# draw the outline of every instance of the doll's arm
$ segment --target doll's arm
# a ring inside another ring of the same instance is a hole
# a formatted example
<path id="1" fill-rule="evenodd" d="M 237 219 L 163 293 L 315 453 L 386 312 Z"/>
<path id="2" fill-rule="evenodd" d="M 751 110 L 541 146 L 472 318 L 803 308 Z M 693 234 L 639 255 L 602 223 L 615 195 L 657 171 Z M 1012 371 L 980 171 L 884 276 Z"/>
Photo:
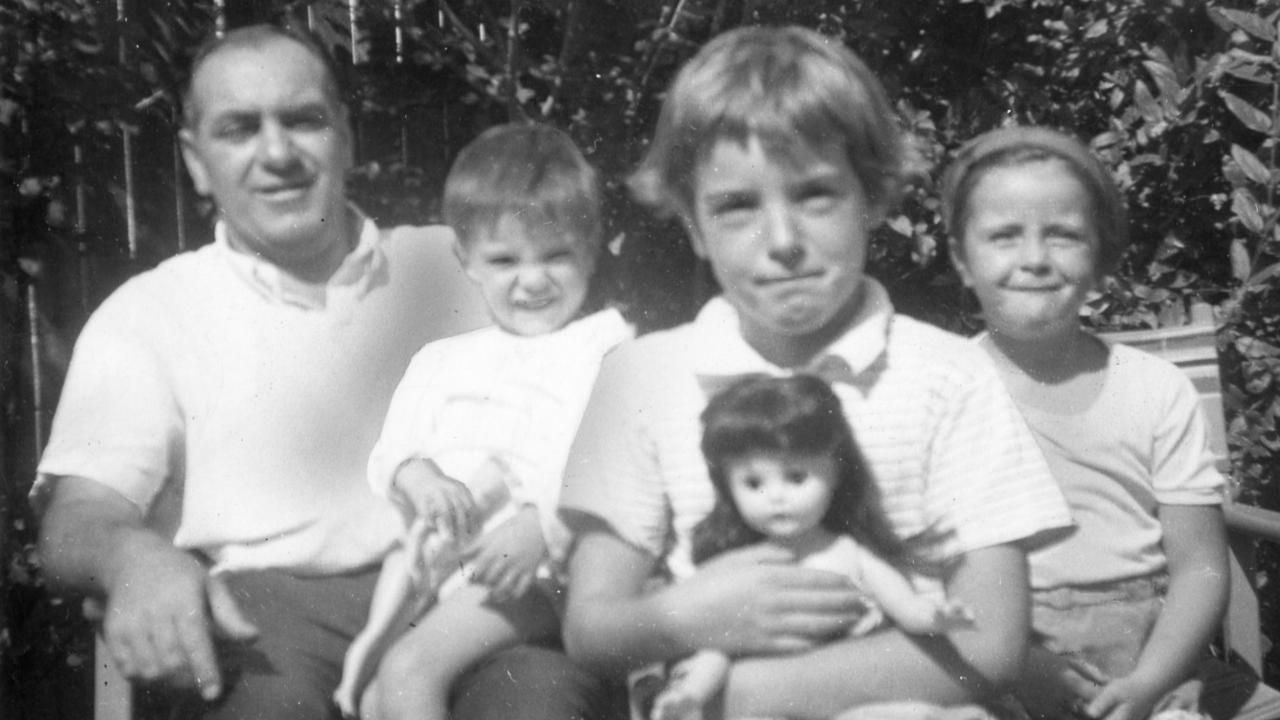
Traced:
<path id="1" fill-rule="evenodd" d="M 721 690 L 727 677 L 730 664 L 728 656 L 717 650 L 702 650 L 676 663 L 671 670 L 668 685 L 656 696 L 650 720 L 701 720 L 704 716 L 704 708 Z"/>
<path id="2" fill-rule="evenodd" d="M 950 600 L 938 601 L 918 594 L 902 572 L 874 553 L 862 548 L 859 554 L 864 589 L 881 607 L 886 615 L 906 632 L 914 634 L 937 634 L 960 628 L 972 627 L 974 621 L 973 614 L 964 604 Z"/>

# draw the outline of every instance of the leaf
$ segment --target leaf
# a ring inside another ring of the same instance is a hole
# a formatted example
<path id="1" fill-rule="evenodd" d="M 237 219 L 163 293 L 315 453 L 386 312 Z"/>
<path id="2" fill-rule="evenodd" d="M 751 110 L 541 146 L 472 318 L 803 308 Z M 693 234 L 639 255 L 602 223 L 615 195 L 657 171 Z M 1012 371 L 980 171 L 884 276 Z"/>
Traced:
<path id="1" fill-rule="evenodd" d="M 1243 282 L 1251 275 L 1251 260 L 1246 246 L 1243 240 L 1237 238 L 1232 240 L 1229 253 L 1233 276 L 1238 280 Z"/>
<path id="2" fill-rule="evenodd" d="M 913 237 L 913 227 L 910 219 L 904 215 L 898 215 L 885 223 L 896 232 L 906 237 Z"/>
<path id="3" fill-rule="evenodd" d="M 1134 101 L 1137 108 L 1145 120 L 1152 123 L 1158 123 L 1164 119 L 1162 109 L 1155 99 L 1147 85 L 1139 79 L 1134 85 Z"/>
<path id="4" fill-rule="evenodd" d="M 1227 21 L 1230 25 L 1242 30 L 1256 38 L 1270 42 L 1277 38 L 1275 27 L 1260 16 L 1244 11 L 1215 7 L 1210 7 L 1209 11 L 1211 15 Z"/>
<path id="5" fill-rule="evenodd" d="M 1250 277 L 1246 283 L 1247 286 L 1254 287 L 1261 286 L 1280 274 L 1280 261 L 1267 266 Z"/>
<path id="6" fill-rule="evenodd" d="M 1170 65 L 1153 60 L 1147 60 L 1142 63 L 1154 80 L 1162 98 L 1169 102 L 1174 102 L 1181 89 L 1175 70 Z"/>
<path id="7" fill-rule="evenodd" d="M 1225 91 L 1219 91 L 1219 95 L 1223 100 L 1232 114 L 1236 116 L 1246 127 L 1261 133 L 1270 134 L 1272 127 L 1272 122 L 1269 115 L 1236 95 Z"/>
<path id="8" fill-rule="evenodd" d="M 1270 169 L 1264 164 L 1250 151 L 1236 144 L 1231 144 L 1231 156 L 1249 179 L 1256 183 L 1263 185 L 1269 185 L 1271 178 Z"/>

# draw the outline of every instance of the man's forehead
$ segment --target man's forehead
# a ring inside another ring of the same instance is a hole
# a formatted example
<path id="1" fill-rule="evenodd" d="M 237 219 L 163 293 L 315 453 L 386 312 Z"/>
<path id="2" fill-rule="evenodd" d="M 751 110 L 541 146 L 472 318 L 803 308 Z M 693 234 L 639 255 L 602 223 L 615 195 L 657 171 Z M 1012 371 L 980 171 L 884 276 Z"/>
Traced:
<path id="1" fill-rule="evenodd" d="M 207 57 L 197 70 L 191 82 L 191 99 L 204 111 L 237 108 L 245 109 L 294 105 L 337 104 L 336 86 L 323 61 L 306 47 L 288 38 L 279 37 L 268 39 L 253 45 L 235 45 L 221 48 Z"/>

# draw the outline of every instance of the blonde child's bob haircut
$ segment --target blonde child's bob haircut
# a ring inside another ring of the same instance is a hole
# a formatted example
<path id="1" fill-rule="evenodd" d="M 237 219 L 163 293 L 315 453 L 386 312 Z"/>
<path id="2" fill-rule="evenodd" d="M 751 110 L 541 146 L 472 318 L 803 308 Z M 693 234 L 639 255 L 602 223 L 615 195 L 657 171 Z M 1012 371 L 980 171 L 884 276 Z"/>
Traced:
<path id="1" fill-rule="evenodd" d="M 668 90 L 647 155 L 628 183 L 638 199 L 662 211 L 679 215 L 687 224 L 692 222 L 697 170 L 719 140 L 729 139 L 745 145 L 752 136 L 758 138 L 771 156 L 793 161 L 803 147 L 821 151 L 834 142 L 841 144 L 871 207 L 883 212 L 895 204 L 901 189 L 902 132 L 882 85 L 866 65 L 839 40 L 799 27 L 743 27 L 715 37 L 682 67 Z"/>
<path id="2" fill-rule="evenodd" d="M 951 252 L 963 258 L 963 231 L 970 212 L 969 198 L 979 181 L 991 170 L 1053 160 L 1061 161 L 1083 186 L 1093 205 L 1093 218 L 1099 241 L 1097 272 L 1099 279 L 1116 271 L 1129 243 L 1126 203 L 1111 173 L 1101 160 L 1081 141 L 1065 133 L 1048 128 L 1031 126 L 1013 126 L 989 131 L 966 142 L 957 152 L 954 160 L 943 175 L 941 194 L 944 223 L 950 237 Z"/>
<path id="3" fill-rule="evenodd" d="M 548 225 L 553 232 L 567 233 L 577 241 L 599 246 L 603 236 L 602 195 L 598 174 L 568 135 L 552 126 L 531 122 L 515 122 L 490 127 L 460 151 L 451 167 L 445 182 L 442 212 L 444 221 L 453 228 L 463 246 L 468 246 L 484 233 L 492 232 L 502 217 L 515 217 L 530 234 L 545 233 Z"/>

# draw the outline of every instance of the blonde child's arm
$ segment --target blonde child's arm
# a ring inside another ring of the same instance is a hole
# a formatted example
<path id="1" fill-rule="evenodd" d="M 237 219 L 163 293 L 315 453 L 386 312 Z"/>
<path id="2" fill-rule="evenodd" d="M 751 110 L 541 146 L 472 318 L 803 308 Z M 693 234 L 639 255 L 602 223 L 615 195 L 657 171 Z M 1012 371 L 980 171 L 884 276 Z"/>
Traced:
<path id="1" fill-rule="evenodd" d="M 854 706 L 882 701 L 912 699 L 945 704 L 967 702 L 1012 680 L 1021 669 L 1029 632 L 1029 595 L 1025 554 L 1017 545 L 1004 544 L 966 552 L 946 581 L 946 593 L 972 610 L 974 626 L 953 631 L 946 636 L 911 636 L 895 630 L 830 642 L 811 651 L 784 656 L 747 658 L 734 663 L 725 691 L 725 717 L 791 717 L 800 720 L 823 720 Z"/>
<path id="2" fill-rule="evenodd" d="M 888 617 L 903 631 L 914 634 L 936 634 L 973 625 L 974 619 L 972 614 L 963 604 L 950 600 L 936 600 L 919 594 L 901 571 L 876 554 L 864 548 L 859 548 L 858 556 L 861 573 L 862 587 L 880 606 Z"/>
<path id="3" fill-rule="evenodd" d="M 459 539 L 469 537 L 479 529 L 481 515 L 476 506 L 475 498 L 464 483 L 447 475 L 432 460 L 421 458 L 412 458 L 403 462 L 396 468 L 391 481 L 389 497 L 413 516 L 427 518 L 434 530 Z"/>
<path id="4" fill-rule="evenodd" d="M 1227 600 L 1229 579 L 1226 532 L 1221 507 L 1216 505 L 1161 505 L 1158 512 L 1163 531 L 1163 543 L 1169 566 L 1169 586 L 1163 608 L 1133 672 L 1106 685 L 1087 708 L 1091 716 L 1111 720 L 1146 718 L 1155 702 L 1190 676 L 1214 634 L 1218 631 Z"/>

